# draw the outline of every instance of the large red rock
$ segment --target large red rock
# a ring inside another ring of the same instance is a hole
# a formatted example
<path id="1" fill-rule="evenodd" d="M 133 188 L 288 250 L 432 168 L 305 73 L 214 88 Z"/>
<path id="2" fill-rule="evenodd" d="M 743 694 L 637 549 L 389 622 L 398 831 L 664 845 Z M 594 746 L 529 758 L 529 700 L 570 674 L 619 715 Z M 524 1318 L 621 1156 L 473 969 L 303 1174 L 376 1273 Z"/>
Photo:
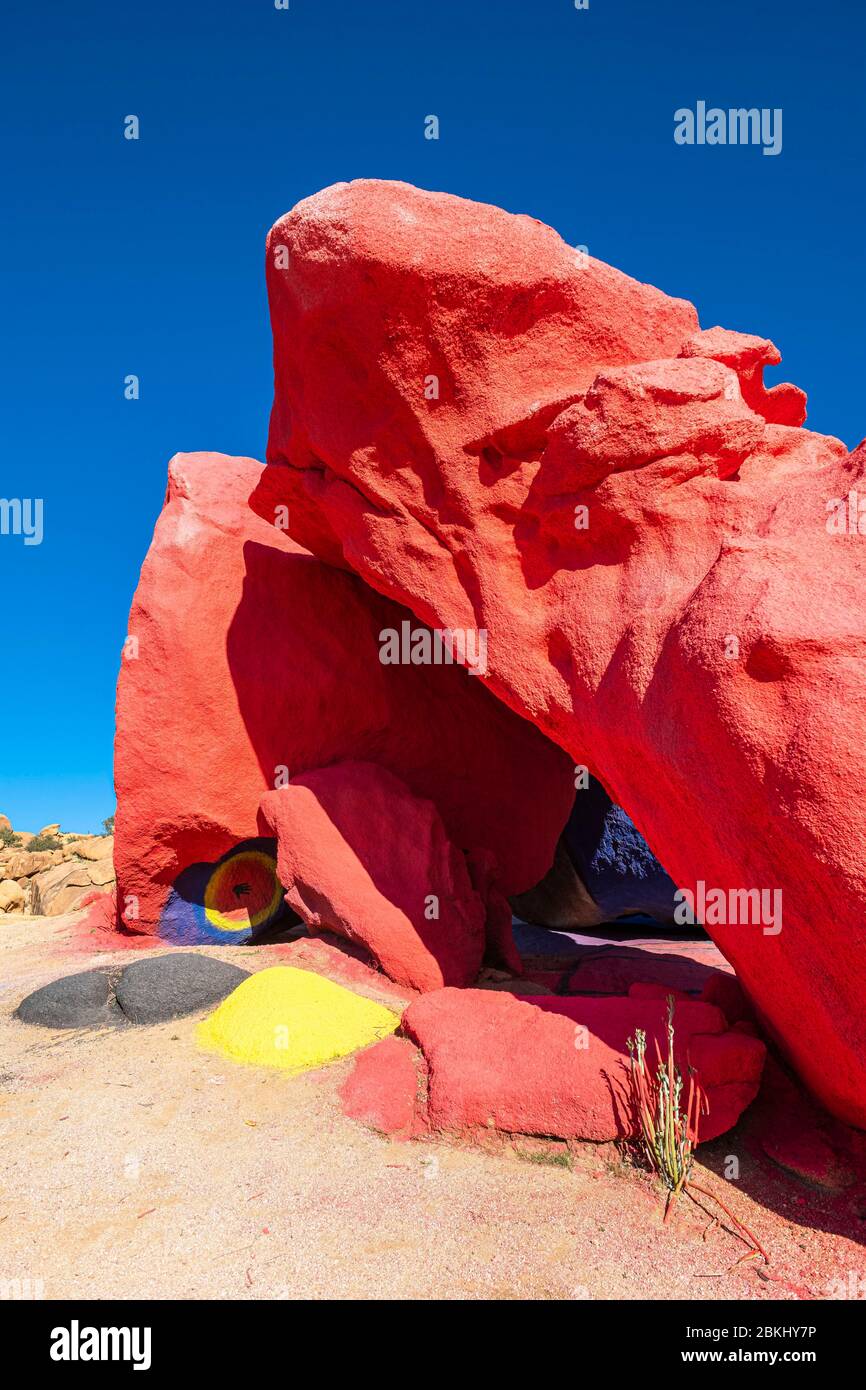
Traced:
<path id="1" fill-rule="evenodd" d="M 473 888 L 464 854 L 450 842 L 434 803 L 413 795 L 398 777 L 375 764 L 355 761 L 301 774 L 288 787 L 268 793 L 261 802 L 262 815 L 277 840 L 277 871 L 289 904 L 312 931 L 329 930 L 365 947 L 391 980 L 421 992 L 474 982 L 484 960 L 486 906 Z"/>
<path id="2" fill-rule="evenodd" d="M 347 566 L 431 625 L 486 632 L 488 688 L 600 778 L 682 889 L 717 891 L 726 911 L 706 913 L 706 925 L 803 1078 L 836 1115 L 866 1126 L 866 685 L 862 681 L 866 620 L 866 503 L 860 528 L 857 487 L 865 493 L 866 452 L 799 428 L 804 400 L 794 387 L 764 391 L 761 368 L 776 355 L 771 343 L 716 331 L 700 335 L 694 308 L 574 253 L 553 231 L 528 218 L 403 185 L 364 181 L 336 186 L 297 205 L 269 234 L 267 271 L 275 347 L 275 397 L 260 508 L 290 502 L 293 535 L 324 559 Z"/>
<path id="3" fill-rule="evenodd" d="M 170 464 L 167 496 L 135 595 L 118 688 L 115 772 L 118 801 L 115 848 L 120 913 L 127 926 L 178 941 L 238 941 L 271 919 L 282 903 L 271 840 L 259 819 L 260 798 L 286 778 L 339 760 L 363 758 L 395 773 L 415 796 L 433 801 L 452 843 L 485 867 L 485 901 L 532 886 L 548 868 L 574 796 L 570 758 L 492 697 L 477 678 L 458 666 L 382 665 L 379 634 L 409 621 L 412 615 L 368 589 L 359 579 L 311 557 L 276 524 L 253 513 L 248 502 L 263 470 L 254 460 L 208 454 L 178 455 Z"/>
<path id="4" fill-rule="evenodd" d="M 649 1058 L 653 1057 L 656 1040 L 666 1057 L 666 1003 L 662 1000 L 542 996 L 524 1002 L 505 992 L 445 989 L 412 1002 L 402 1017 L 402 1031 L 421 1048 L 428 1072 L 427 1119 L 431 1127 L 452 1132 L 490 1127 L 506 1132 L 601 1141 L 633 1136 L 636 1132 L 629 1085 L 627 1040 L 640 1028 L 647 1034 Z M 719 1009 L 702 1003 L 680 1002 L 675 1005 L 675 1058 L 683 1076 L 691 1065 L 708 1097 L 708 1113 L 700 1121 L 699 1138 L 708 1141 L 730 1128 L 757 1093 L 766 1052 L 761 1041 L 729 1030 Z"/>

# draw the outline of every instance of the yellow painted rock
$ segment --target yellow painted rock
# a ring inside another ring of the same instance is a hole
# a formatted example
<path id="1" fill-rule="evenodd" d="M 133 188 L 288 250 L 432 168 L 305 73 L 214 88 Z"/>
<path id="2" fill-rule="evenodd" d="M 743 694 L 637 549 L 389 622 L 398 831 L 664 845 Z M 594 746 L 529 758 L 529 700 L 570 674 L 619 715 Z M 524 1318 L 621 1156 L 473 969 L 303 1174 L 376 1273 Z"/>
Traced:
<path id="1" fill-rule="evenodd" d="M 277 966 L 257 972 L 242 982 L 198 1028 L 198 1041 L 204 1049 L 218 1052 L 236 1061 L 298 1072 L 314 1068 L 359 1050 L 394 1032 L 399 1023 L 399 1017 L 387 1009 L 314 973 L 291 967 Z"/>

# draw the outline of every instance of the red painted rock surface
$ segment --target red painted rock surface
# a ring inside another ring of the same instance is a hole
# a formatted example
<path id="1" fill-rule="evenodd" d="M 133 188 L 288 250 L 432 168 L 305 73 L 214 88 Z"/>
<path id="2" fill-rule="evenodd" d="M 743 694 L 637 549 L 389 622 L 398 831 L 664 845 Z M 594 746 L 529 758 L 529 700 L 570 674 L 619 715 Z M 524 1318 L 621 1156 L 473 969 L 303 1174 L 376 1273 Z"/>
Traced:
<path id="1" fill-rule="evenodd" d="M 702 1001 L 716 1005 L 722 1011 L 730 1025 L 753 1020 L 753 1009 L 740 983 L 735 976 L 717 970 L 711 974 L 704 984 L 701 994 Z"/>
<path id="2" fill-rule="evenodd" d="M 603 1141 L 627 1137 L 635 1132 L 629 1093 L 627 1040 L 640 1028 L 647 1033 L 649 1057 L 654 1056 L 654 1039 L 665 1050 L 665 1001 L 620 998 L 536 997 L 524 1002 L 507 993 L 446 989 L 411 1002 L 402 1018 L 402 1030 L 421 1048 L 428 1071 L 427 1117 L 431 1127 L 452 1132 L 489 1127 L 508 1132 Z M 762 1042 L 727 1030 L 722 1013 L 710 1005 L 682 1002 L 675 1009 L 675 1056 L 683 1074 L 691 1063 L 708 1095 L 709 1113 L 701 1120 L 700 1139 L 709 1140 L 729 1129 L 758 1092 L 765 1053 Z"/>
<path id="3" fill-rule="evenodd" d="M 115 851 L 121 912 L 129 927 L 180 941 L 234 941 L 267 922 L 281 900 L 271 845 L 263 843 L 258 802 L 279 778 L 346 758 L 371 759 L 397 774 L 417 796 L 432 799 L 454 844 L 493 865 L 491 877 L 506 894 L 530 886 L 546 871 L 573 799 L 573 775 L 568 757 L 490 696 L 478 679 L 457 666 L 381 665 L 379 633 L 409 620 L 410 615 L 365 587 L 358 578 L 319 562 L 247 504 L 262 470 L 254 460 L 199 454 L 177 456 L 170 465 L 167 497 L 142 573 L 128 625 L 132 640 L 119 677 L 115 774 L 118 798 Z"/>
<path id="4" fill-rule="evenodd" d="M 780 363 L 781 355 L 775 345 L 764 339 L 715 327 L 700 333 L 687 340 L 680 352 L 681 357 L 703 357 L 720 362 L 737 373 L 743 398 L 747 405 L 770 423 L 801 426 L 806 419 L 806 394 L 792 383 L 781 383 L 768 389 L 763 385 L 763 367 Z"/>
<path id="5" fill-rule="evenodd" d="M 760 365 L 775 358 L 771 344 L 715 330 L 700 335 L 694 308 L 574 253 L 553 231 L 528 218 L 403 185 L 363 181 L 326 189 L 280 220 L 268 238 L 267 272 L 275 345 L 275 396 L 265 477 L 257 507 L 290 502 L 293 535 L 323 558 L 348 566 L 430 624 L 488 634 L 486 685 L 599 777 L 682 888 L 719 892 L 705 923 L 801 1075 L 836 1115 L 866 1126 L 866 684 L 866 552 L 846 500 L 866 474 L 866 448 L 849 455 L 840 441 L 798 428 L 803 400 L 793 387 L 763 390 Z"/>
<path id="6" fill-rule="evenodd" d="M 866 1136 L 835 1120 L 818 1106 L 773 1055 L 767 1059 L 758 1099 L 751 1116 L 750 1133 L 755 1136 L 768 1157 L 786 1171 L 815 1186 L 835 1191 L 844 1190 L 854 1182 L 856 1173 L 864 1174 L 863 1162 L 866 1157 Z"/>
<path id="7" fill-rule="evenodd" d="M 71 937 L 76 949 L 82 952 L 102 953 L 108 951 L 147 949 L 156 944 L 151 937 L 128 931 L 119 923 L 115 891 L 93 893 L 80 907 L 88 909 L 80 916 L 76 915 Z"/>
<path id="8" fill-rule="evenodd" d="M 840 1160 L 839 1156 L 825 1137 L 818 1131 L 801 1133 L 789 1125 L 778 1132 L 762 1137 L 762 1146 L 767 1156 L 785 1170 L 804 1181 L 818 1187 L 839 1191 L 851 1186 L 855 1179 L 853 1174 Z"/>
<path id="9" fill-rule="evenodd" d="M 671 998 L 682 1001 L 695 1002 L 695 997 L 683 991 L 670 988 L 658 983 L 647 981 L 639 981 L 630 985 L 628 991 L 628 997 L 632 999 L 647 1000 L 665 1000 Z"/>
<path id="10" fill-rule="evenodd" d="M 346 762 L 299 775 L 290 786 L 266 794 L 260 808 L 268 829 L 276 836 L 278 878 L 286 890 L 286 900 L 313 932 L 328 929 L 366 947 L 391 980 L 422 992 L 476 981 L 485 948 L 485 905 L 472 886 L 464 855 L 451 843 L 434 803 L 414 796 L 396 776 L 372 763 Z"/>
<path id="11" fill-rule="evenodd" d="M 420 1091 L 423 1084 L 423 1064 L 415 1047 L 407 1039 L 391 1036 L 358 1054 L 350 1073 L 340 1090 L 341 1101 L 345 1114 L 376 1130 L 400 1137 L 411 1137 L 422 1133 L 426 1128 Z"/>

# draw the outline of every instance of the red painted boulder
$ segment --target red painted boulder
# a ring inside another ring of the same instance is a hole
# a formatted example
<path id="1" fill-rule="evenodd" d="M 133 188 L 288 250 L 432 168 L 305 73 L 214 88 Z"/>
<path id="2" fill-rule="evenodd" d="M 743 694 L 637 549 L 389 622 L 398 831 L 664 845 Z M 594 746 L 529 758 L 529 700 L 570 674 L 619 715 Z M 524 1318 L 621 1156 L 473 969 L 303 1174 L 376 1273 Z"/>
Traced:
<path id="1" fill-rule="evenodd" d="M 395 775 L 372 763 L 347 762 L 299 775 L 290 786 L 268 793 L 261 801 L 261 815 L 277 841 L 277 870 L 288 903 L 314 933 L 327 929 L 365 947 L 393 981 L 420 991 L 438 990 L 444 985 L 468 985 L 477 979 L 485 949 L 485 905 L 472 885 L 464 854 L 451 843 L 433 802 L 415 797 Z"/>
<path id="2" fill-rule="evenodd" d="M 802 429 L 803 397 L 794 387 L 763 389 L 761 367 L 776 357 L 772 344 L 715 330 L 700 335 L 694 309 L 568 248 L 553 231 L 528 218 L 399 184 L 363 181 L 335 186 L 299 204 L 269 234 L 267 271 L 275 347 L 275 401 L 259 509 L 289 503 L 294 536 L 320 557 L 356 570 L 368 583 L 435 627 L 486 635 L 485 683 L 495 695 L 593 772 L 628 813 L 727 956 L 767 1026 L 815 1093 L 841 1118 L 866 1126 L 866 684 L 866 506 L 859 508 L 866 453 Z"/>
<path id="3" fill-rule="evenodd" d="M 426 1130 L 423 1101 L 424 1073 L 423 1060 L 411 1042 L 404 1038 L 393 1035 L 357 1054 L 350 1073 L 339 1090 L 344 1113 L 372 1128 L 386 1134 L 408 1138 L 420 1135 Z"/>
<path id="4" fill-rule="evenodd" d="M 280 513 L 263 520 L 248 505 L 263 468 L 251 459 L 179 454 L 170 465 L 167 495 L 135 596 L 118 687 L 115 774 L 118 800 L 115 847 L 120 914 L 127 927 L 181 942 L 241 940 L 272 922 L 283 906 L 272 841 L 258 818 L 262 794 L 307 770 L 345 759 L 371 760 L 398 776 L 413 795 L 433 802 L 450 841 L 484 869 L 484 901 L 532 886 L 548 869 L 573 799 L 573 773 L 568 756 L 490 696 L 479 679 L 457 665 L 381 664 L 381 632 L 399 631 L 412 615 L 367 588 L 357 577 L 320 562 L 287 536 Z"/>
<path id="5" fill-rule="evenodd" d="M 450 1133 L 494 1128 L 509 1133 L 600 1141 L 633 1137 L 637 1132 L 629 1090 L 627 1042 L 639 1028 L 646 1032 L 650 1057 L 656 1040 L 666 1056 L 666 1002 L 642 999 L 539 996 L 526 1001 L 495 991 L 445 989 L 413 1001 L 402 1016 L 402 1031 L 422 1050 L 427 1103 L 420 1113 L 418 1074 L 393 1038 L 362 1055 L 342 1094 L 347 1113 L 383 1129 L 427 1126 Z M 707 1095 L 708 1113 L 700 1119 L 699 1140 L 709 1140 L 731 1128 L 758 1093 L 765 1056 L 762 1042 L 729 1029 L 719 1009 L 697 1002 L 678 1002 L 675 1007 L 675 1058 L 683 1076 L 692 1067 Z"/>

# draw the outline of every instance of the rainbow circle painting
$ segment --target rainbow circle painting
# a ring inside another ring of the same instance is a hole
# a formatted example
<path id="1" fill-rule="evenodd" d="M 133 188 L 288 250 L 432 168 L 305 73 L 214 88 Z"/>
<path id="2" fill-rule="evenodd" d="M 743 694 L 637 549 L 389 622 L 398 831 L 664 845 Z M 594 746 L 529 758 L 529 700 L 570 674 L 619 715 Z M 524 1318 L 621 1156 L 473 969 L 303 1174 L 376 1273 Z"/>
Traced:
<path id="1" fill-rule="evenodd" d="M 174 881 L 160 918 L 159 936 L 176 944 L 235 944 L 247 941 L 284 920 L 289 924 L 293 915 L 284 902 L 284 891 L 277 874 L 275 840 L 260 838 L 245 841 L 235 846 L 218 861 L 194 863 L 185 868 Z"/>

